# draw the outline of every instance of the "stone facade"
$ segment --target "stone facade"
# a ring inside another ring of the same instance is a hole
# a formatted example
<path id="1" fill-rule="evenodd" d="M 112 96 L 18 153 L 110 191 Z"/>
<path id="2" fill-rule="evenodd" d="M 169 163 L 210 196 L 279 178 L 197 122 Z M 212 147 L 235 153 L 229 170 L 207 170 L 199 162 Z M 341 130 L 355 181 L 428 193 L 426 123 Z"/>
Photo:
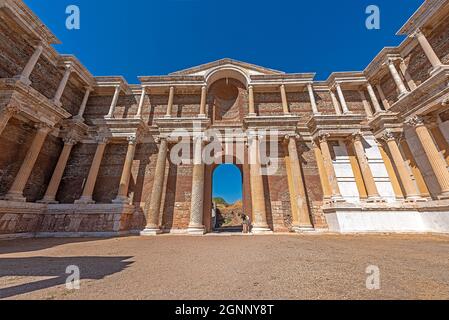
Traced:
<path id="1" fill-rule="evenodd" d="M 222 134 L 231 129 L 237 132 L 232 136 L 231 149 L 243 149 L 243 163 L 228 149 L 215 150 L 211 156 L 239 166 L 243 179 L 244 210 L 251 215 L 254 233 L 330 231 L 340 232 L 449 232 L 449 44 L 449 0 L 427 0 L 398 33 L 407 36 L 400 46 L 384 48 L 362 72 L 333 72 L 326 81 L 316 81 L 313 73 L 291 74 L 229 59 L 225 59 L 162 76 L 140 77 L 140 84 L 130 85 L 121 77 L 94 77 L 75 57 L 59 54 L 51 47 L 59 41 L 20 0 L 5 0 L 0 5 L 0 198 L 0 237 L 114 235 L 139 232 L 143 235 L 154 235 L 165 232 L 200 234 L 211 232 L 212 172 L 218 163 L 195 162 L 196 155 L 214 144 L 207 132 L 212 129 Z M 184 163 L 176 163 L 171 153 L 180 146 L 180 139 L 190 147 Z M 270 155 L 270 163 L 263 163 L 264 145 L 279 152 Z M 275 163 L 277 170 L 260 175 L 261 170 L 266 170 Z M 223 135 L 219 142 L 229 145 L 228 136 Z M 186 135 L 175 138 L 173 134 L 181 130 Z M 267 130 L 275 130 L 276 134 L 266 135 Z"/>

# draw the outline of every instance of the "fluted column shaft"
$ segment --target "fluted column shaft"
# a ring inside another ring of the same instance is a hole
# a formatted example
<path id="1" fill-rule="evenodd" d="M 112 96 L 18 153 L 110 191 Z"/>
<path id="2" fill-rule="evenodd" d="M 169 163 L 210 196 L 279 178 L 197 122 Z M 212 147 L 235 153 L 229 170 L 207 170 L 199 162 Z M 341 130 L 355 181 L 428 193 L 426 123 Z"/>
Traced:
<path id="1" fill-rule="evenodd" d="M 170 118 L 172 115 L 172 110 L 174 101 L 174 97 L 175 89 L 174 87 L 170 87 L 169 90 L 169 96 L 167 108 L 166 117 Z"/>
<path id="2" fill-rule="evenodd" d="M 27 85 L 28 85 L 32 84 L 29 78 L 37 63 L 43 51 L 43 43 L 42 45 L 41 43 L 36 46 L 35 50 L 25 66 L 20 75 L 15 76 L 15 78 Z"/>
<path id="3" fill-rule="evenodd" d="M 132 167 L 136 149 L 137 140 L 135 136 L 128 137 L 128 146 L 123 169 L 120 182 L 118 193 L 116 199 L 113 200 L 114 203 L 128 203 L 129 201 L 128 193 L 130 180 L 131 176 Z"/>
<path id="4" fill-rule="evenodd" d="M 348 107 L 344 96 L 343 91 L 339 83 L 337 82 L 335 86 L 339 97 L 341 106 L 344 114 L 348 113 L 350 112 Z"/>
<path id="5" fill-rule="evenodd" d="M 434 68 L 436 68 L 442 65 L 442 63 L 440 59 L 437 55 L 432 47 L 426 37 L 421 30 L 418 29 L 414 35 L 418 41 L 422 48 L 425 54 Z"/>
<path id="6" fill-rule="evenodd" d="M 319 114 L 319 111 L 316 103 L 315 94 L 313 89 L 313 85 L 310 83 L 306 85 L 308 86 L 307 87 L 311 103 L 312 109 L 314 114 Z"/>
<path id="7" fill-rule="evenodd" d="M 256 116 L 255 107 L 254 93 L 254 89 L 253 86 L 249 86 L 248 90 L 249 108 L 249 116 Z"/>
<path id="8" fill-rule="evenodd" d="M 280 87 L 281 95 L 282 102 L 283 112 L 285 115 L 290 114 L 288 103 L 288 102 L 285 85 L 281 85 Z"/>
<path id="9" fill-rule="evenodd" d="M 205 166 L 202 157 L 203 145 L 204 141 L 204 137 L 200 136 L 201 137 L 195 137 L 193 142 L 194 144 L 194 158 L 192 178 L 191 208 L 190 213 L 190 221 L 188 229 L 188 232 L 192 234 L 204 234 L 205 228 L 203 222 L 204 198 L 204 178 Z"/>
<path id="10" fill-rule="evenodd" d="M 296 142 L 296 137 L 290 136 L 288 139 L 288 148 L 290 163 L 290 167 L 292 183 L 292 190 L 290 190 L 293 194 L 297 207 L 298 212 L 293 212 L 293 228 L 296 229 L 313 228 L 310 217 L 309 207 L 307 202 L 307 198 L 305 188 L 301 167 L 301 164 L 298 156 L 298 152 Z"/>
<path id="11" fill-rule="evenodd" d="M 368 197 L 367 201 L 375 201 L 380 199 L 380 196 L 368 161 L 362 141 L 362 135 L 356 134 L 353 138 L 353 144 L 359 164 L 366 189 Z"/>
<path id="12" fill-rule="evenodd" d="M 391 74 L 396 85 L 400 92 L 399 97 L 400 98 L 405 95 L 408 94 L 408 91 L 394 64 L 394 61 L 390 59 L 387 63 Z"/>
<path id="13" fill-rule="evenodd" d="M 146 88 L 144 87 L 142 87 L 142 90 L 139 102 L 138 109 L 136 114 L 136 118 L 138 118 L 138 119 L 142 117 L 143 107 L 145 100 L 146 92 Z"/>
<path id="14" fill-rule="evenodd" d="M 200 118 L 204 118 L 206 117 L 206 113 L 207 95 L 207 87 L 205 86 L 204 85 L 201 89 L 201 96 L 200 109 L 199 116 Z"/>
<path id="15" fill-rule="evenodd" d="M 328 176 L 325 167 L 323 159 L 323 157 L 321 149 L 313 141 L 313 147 L 318 169 L 320 179 L 323 190 L 323 196 L 325 200 L 331 199 L 332 195 L 331 187 L 330 186 Z"/>
<path id="16" fill-rule="evenodd" d="M 270 231 L 267 221 L 267 216 L 265 204 L 265 198 L 263 180 L 262 172 L 260 162 L 259 145 L 259 141 L 257 137 L 253 137 L 249 139 L 250 179 L 250 184 L 252 205 L 253 215 L 253 232 L 257 233 L 260 232 Z"/>
<path id="17" fill-rule="evenodd" d="M 115 86 L 115 89 L 113 97 L 109 110 L 108 115 L 107 113 L 106 118 L 112 119 L 114 117 L 114 113 L 118 102 L 121 90 L 121 86 L 120 85 L 116 85 L 118 86 Z"/>
<path id="18" fill-rule="evenodd" d="M 329 92 L 331 97 L 332 103 L 334 107 L 335 111 L 337 115 L 341 115 L 342 113 L 341 109 L 340 108 L 339 103 L 335 94 L 331 89 Z"/>
<path id="19" fill-rule="evenodd" d="M 84 114 L 90 94 L 91 93 L 93 89 L 89 87 L 87 88 L 86 89 L 85 94 L 83 98 L 83 100 L 78 113 L 77 116 L 74 117 L 77 119 L 83 119 Z"/>
<path id="20" fill-rule="evenodd" d="M 326 137 L 322 136 L 320 138 L 320 147 L 322 154 L 324 166 L 327 175 L 332 196 L 331 195 L 331 199 L 335 201 L 340 201 L 343 199 L 340 191 L 337 178 L 333 164 L 331 155 L 328 143 Z"/>
<path id="21" fill-rule="evenodd" d="M 421 198 L 420 193 L 413 181 L 411 175 L 406 166 L 406 162 L 403 158 L 395 138 L 393 134 L 389 132 L 386 132 L 383 137 L 384 141 L 385 140 L 401 180 L 404 190 L 406 194 L 406 200 L 415 200 Z"/>
<path id="22" fill-rule="evenodd" d="M 61 103 L 60 100 L 66 87 L 68 81 L 72 71 L 72 67 L 69 65 L 70 66 L 66 66 L 65 71 L 63 77 L 60 82 L 57 90 L 53 99 L 53 102 L 58 105 Z"/>
<path id="23" fill-rule="evenodd" d="M 25 202 L 26 200 L 23 196 L 23 191 L 30 176 L 45 140 L 50 130 L 50 128 L 46 126 L 41 126 L 38 130 L 27 153 L 19 171 L 9 191 L 5 197 L 8 200 Z"/>
<path id="24" fill-rule="evenodd" d="M 95 203 L 92 198 L 99 171 L 103 157 L 107 144 L 107 139 L 100 139 L 98 143 L 96 151 L 91 165 L 85 185 L 83 191 L 81 198 L 74 203 L 87 204 L 91 204 Z"/>
<path id="25" fill-rule="evenodd" d="M 64 141 L 64 146 L 59 158 L 51 179 L 46 191 L 44 198 L 38 202 L 45 203 L 57 203 L 56 198 L 57 193 L 65 170 L 72 148 L 76 144 L 76 140 L 67 137 Z"/>
<path id="26" fill-rule="evenodd" d="M 449 173 L 446 162 L 441 156 L 434 142 L 428 129 L 424 124 L 423 120 L 418 117 L 416 117 L 408 121 L 408 123 L 414 126 L 417 135 L 421 143 L 427 157 L 430 163 L 437 180 L 441 189 L 441 193 L 440 197 L 445 199 L 449 197 Z"/>
<path id="27" fill-rule="evenodd" d="M 153 189 L 152 187 L 151 200 L 147 216 L 147 224 L 146 228 L 143 233 L 149 235 L 156 234 L 160 233 L 159 218 L 160 211 L 163 192 L 163 188 L 165 180 L 165 172 L 167 157 L 168 143 L 166 139 L 162 138 L 160 143 L 155 172 L 154 174 Z"/>
<path id="28" fill-rule="evenodd" d="M 382 110 L 376 95 L 372 86 L 368 82 L 367 86 L 367 90 L 369 94 L 370 98 L 372 102 L 376 113 L 382 112 L 384 110 Z"/>

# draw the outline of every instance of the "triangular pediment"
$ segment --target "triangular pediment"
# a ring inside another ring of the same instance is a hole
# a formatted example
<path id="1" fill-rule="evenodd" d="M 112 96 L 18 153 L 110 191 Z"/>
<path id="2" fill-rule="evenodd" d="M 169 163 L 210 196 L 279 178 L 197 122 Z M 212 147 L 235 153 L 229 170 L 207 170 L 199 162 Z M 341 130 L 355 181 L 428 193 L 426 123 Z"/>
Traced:
<path id="1" fill-rule="evenodd" d="M 284 72 L 272 69 L 259 66 L 256 65 L 227 58 L 223 59 L 193 67 L 175 72 L 174 72 L 169 75 L 178 75 L 199 76 L 203 76 L 209 73 L 209 72 L 218 68 L 235 67 L 240 69 L 249 75 L 269 75 L 284 74 Z"/>

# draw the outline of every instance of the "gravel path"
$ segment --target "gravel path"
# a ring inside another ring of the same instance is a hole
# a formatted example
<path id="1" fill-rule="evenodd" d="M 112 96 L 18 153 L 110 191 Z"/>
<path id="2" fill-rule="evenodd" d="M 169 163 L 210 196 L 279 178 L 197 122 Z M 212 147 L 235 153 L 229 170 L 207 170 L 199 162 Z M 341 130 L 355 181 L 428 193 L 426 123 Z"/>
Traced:
<path id="1" fill-rule="evenodd" d="M 0 241 L 0 298 L 13 299 L 432 299 L 449 299 L 449 237 L 424 235 L 367 235 L 353 236 L 319 235 L 298 236 L 294 235 L 250 236 L 216 236 L 196 237 L 164 235 L 152 238 L 130 237 L 111 239 L 36 239 Z M 67 290 L 65 286 L 66 268 L 69 264 L 79 266 L 81 274 L 80 290 Z M 381 288 L 375 291 L 366 289 L 366 268 L 372 264 L 380 268 Z"/>

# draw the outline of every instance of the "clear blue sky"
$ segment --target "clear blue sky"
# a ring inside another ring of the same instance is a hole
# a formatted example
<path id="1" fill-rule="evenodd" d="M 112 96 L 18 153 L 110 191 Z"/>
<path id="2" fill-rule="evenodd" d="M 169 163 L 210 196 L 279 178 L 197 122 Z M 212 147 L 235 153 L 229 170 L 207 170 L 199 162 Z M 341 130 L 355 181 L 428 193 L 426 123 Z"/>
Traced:
<path id="1" fill-rule="evenodd" d="M 317 79 L 324 79 L 333 71 L 347 71 L 362 70 L 383 47 L 399 44 L 403 39 L 394 34 L 419 6 L 423 0 L 342 0 L 338 1 L 322 0 L 307 1 L 293 0 L 260 0 L 256 1 L 242 0 L 91 0 L 24 0 L 64 44 L 56 46 L 59 52 L 75 54 L 94 75 L 124 75 L 130 83 L 137 83 L 136 77 L 140 75 L 160 75 L 226 57 L 232 58 L 288 72 L 317 72 Z M 81 30 L 71 32 L 65 28 L 65 8 L 71 4 L 79 6 L 81 13 Z M 381 8 L 381 30 L 370 31 L 365 28 L 365 9 L 371 3 Z"/>
<path id="2" fill-rule="evenodd" d="M 307 1 L 293 0 L 261 0 L 255 1 L 241 0 L 85 0 L 24 0 L 63 43 L 55 47 L 60 53 L 75 54 L 94 76 L 107 75 L 122 75 L 131 83 L 138 83 L 136 76 L 147 75 L 161 75 L 226 57 L 244 61 L 288 72 L 317 72 L 317 79 L 325 79 L 332 71 L 351 71 L 362 70 L 383 47 L 397 45 L 404 39 L 395 35 L 398 30 L 421 4 L 423 0 L 342 0 L 338 1 L 322 0 Z M 241 198 L 241 180 L 239 171 L 230 165 L 218 169 L 214 181 L 215 196 L 221 196 L 231 203 Z M 381 11 L 381 30 L 367 30 L 365 26 L 365 8 L 372 4 L 379 6 Z M 68 5 L 77 5 L 81 12 L 81 30 L 68 31 L 65 26 L 66 15 L 65 10 Z"/>
<path id="3" fill-rule="evenodd" d="M 224 164 L 219 166 L 214 170 L 213 177 L 213 197 L 222 197 L 227 203 L 232 204 L 237 201 L 242 199 L 242 178 L 240 170 L 234 165 L 230 164 Z"/>

